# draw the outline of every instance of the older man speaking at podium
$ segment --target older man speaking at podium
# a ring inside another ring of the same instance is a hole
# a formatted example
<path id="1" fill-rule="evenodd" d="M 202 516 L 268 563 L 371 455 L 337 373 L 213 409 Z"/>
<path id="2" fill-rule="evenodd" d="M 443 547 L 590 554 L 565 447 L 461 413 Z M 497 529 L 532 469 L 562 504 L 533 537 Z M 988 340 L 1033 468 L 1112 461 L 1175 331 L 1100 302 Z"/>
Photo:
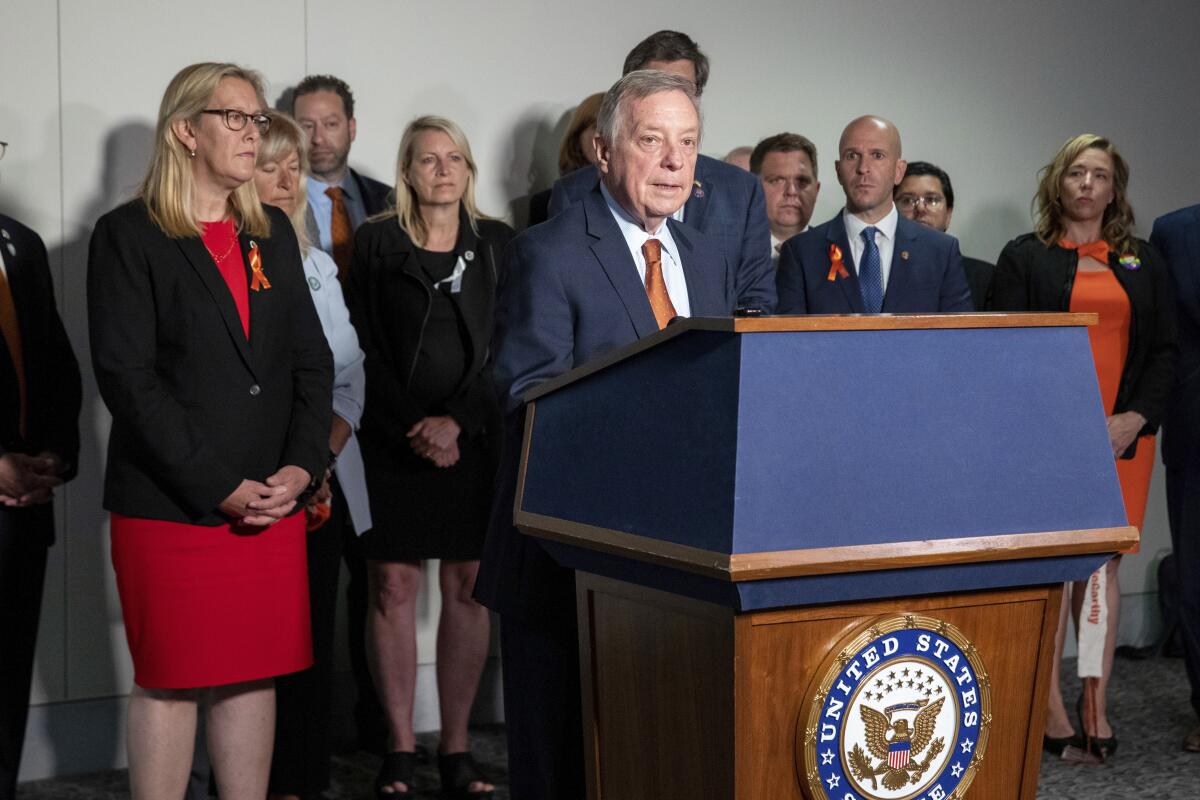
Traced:
<path id="1" fill-rule="evenodd" d="M 585 198 L 546 223 L 531 229 L 512 242 L 506 257 L 506 281 L 497 312 L 495 375 L 509 418 L 507 458 L 476 588 L 477 599 L 501 614 L 501 634 L 511 791 L 514 797 L 571 800 L 584 796 L 582 739 L 573 572 L 557 565 L 539 545 L 513 528 L 512 519 L 524 393 L 544 381 L 665 327 L 676 316 L 729 316 L 735 308 L 735 278 L 718 242 L 671 217 L 691 195 L 702 127 L 693 83 L 660 71 L 642 70 L 628 73 L 606 93 L 597 120 L 598 183 Z"/>

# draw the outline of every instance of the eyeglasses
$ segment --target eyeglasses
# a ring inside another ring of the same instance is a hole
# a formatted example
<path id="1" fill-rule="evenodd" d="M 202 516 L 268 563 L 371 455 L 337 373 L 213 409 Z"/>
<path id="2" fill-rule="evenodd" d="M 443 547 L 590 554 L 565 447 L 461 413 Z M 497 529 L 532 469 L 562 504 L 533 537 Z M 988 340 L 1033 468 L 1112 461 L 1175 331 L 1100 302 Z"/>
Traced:
<path id="1" fill-rule="evenodd" d="M 902 210 L 912 210 L 918 205 L 924 205 L 927 209 L 934 210 L 938 209 L 946 202 L 943 196 L 935 194 L 927 194 L 923 196 L 908 194 L 902 194 L 895 200 Z"/>
<path id="2" fill-rule="evenodd" d="M 0 140 L 0 159 L 3 159 L 7 149 L 8 143 Z"/>
<path id="3" fill-rule="evenodd" d="M 236 132 L 243 130 L 248 121 L 253 121 L 260 135 L 265 135 L 270 127 L 271 119 L 267 115 L 259 113 L 251 114 L 235 109 L 204 109 L 199 113 L 220 115 L 226 127 L 230 130 Z"/>

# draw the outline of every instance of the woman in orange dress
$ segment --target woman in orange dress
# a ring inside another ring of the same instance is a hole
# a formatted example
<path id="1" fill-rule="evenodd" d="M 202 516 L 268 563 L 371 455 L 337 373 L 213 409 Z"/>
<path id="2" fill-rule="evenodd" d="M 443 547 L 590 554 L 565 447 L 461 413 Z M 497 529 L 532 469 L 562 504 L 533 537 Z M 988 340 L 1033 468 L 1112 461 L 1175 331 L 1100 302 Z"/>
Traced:
<path id="1" fill-rule="evenodd" d="M 1008 242 L 997 263 L 991 308 L 1003 311 L 1063 311 L 1099 313 L 1099 323 L 1088 331 L 1118 475 L 1129 524 L 1142 527 L 1155 449 L 1154 436 L 1173 384 L 1175 355 L 1174 307 L 1164 262 L 1147 242 L 1133 237 L 1134 215 L 1126 196 L 1129 174 L 1127 164 L 1108 139 L 1086 133 L 1069 140 L 1041 173 L 1035 204 L 1037 211 L 1036 231 Z M 1071 742 L 1079 742 L 1104 759 L 1116 751 L 1117 741 L 1107 715 L 1106 692 L 1115 647 L 1120 596 L 1117 555 L 1104 568 L 1107 627 L 1104 635 L 1101 677 L 1085 682 L 1087 701 L 1078 703 L 1081 731 L 1075 732 L 1059 687 L 1059 664 L 1065 636 L 1067 602 L 1060 617 L 1044 744 L 1045 749 L 1059 755 Z M 1088 582 L 1078 582 L 1066 588 L 1077 629 Z"/>

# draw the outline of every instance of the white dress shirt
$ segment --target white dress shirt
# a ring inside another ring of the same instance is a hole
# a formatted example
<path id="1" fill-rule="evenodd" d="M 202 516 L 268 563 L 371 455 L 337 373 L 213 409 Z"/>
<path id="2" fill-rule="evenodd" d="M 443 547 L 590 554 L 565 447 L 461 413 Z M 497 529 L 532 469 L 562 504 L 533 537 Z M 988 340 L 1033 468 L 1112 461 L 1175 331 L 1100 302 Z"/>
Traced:
<path id="1" fill-rule="evenodd" d="M 678 249 L 665 220 L 654 234 L 645 231 L 639 222 L 635 221 L 614 199 L 602 181 L 601 192 L 627 243 L 641 281 L 644 287 L 646 276 L 646 262 L 641 246 L 649 239 L 657 239 L 661 242 L 662 268 L 667 291 L 677 316 L 690 317 L 690 304 L 684 271 Z"/>
<path id="2" fill-rule="evenodd" d="M 886 296 L 894 250 L 896 230 L 899 216 L 894 203 L 888 215 L 874 225 L 877 229 L 875 240 L 880 255 L 881 265 L 882 289 Z M 856 272 L 858 274 L 865 246 L 861 233 L 869 224 L 843 209 L 843 220 L 847 233 L 848 243 Z"/>

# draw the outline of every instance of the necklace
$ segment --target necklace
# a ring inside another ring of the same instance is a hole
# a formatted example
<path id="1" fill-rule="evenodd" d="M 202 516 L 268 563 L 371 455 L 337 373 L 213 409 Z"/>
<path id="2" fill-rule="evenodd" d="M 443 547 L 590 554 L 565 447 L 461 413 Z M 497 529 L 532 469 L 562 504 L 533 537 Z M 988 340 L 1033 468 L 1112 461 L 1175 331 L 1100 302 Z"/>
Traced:
<path id="1" fill-rule="evenodd" d="M 218 266 L 229 256 L 238 241 L 236 235 L 230 242 L 229 246 L 223 254 L 219 256 L 208 246 L 207 242 L 203 242 L 205 247 Z"/>

